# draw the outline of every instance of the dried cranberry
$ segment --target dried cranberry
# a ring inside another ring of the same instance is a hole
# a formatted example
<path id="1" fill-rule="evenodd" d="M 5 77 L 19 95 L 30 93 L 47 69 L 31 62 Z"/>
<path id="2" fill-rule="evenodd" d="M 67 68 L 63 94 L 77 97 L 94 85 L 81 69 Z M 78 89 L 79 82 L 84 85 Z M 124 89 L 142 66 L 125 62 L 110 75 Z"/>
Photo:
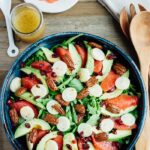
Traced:
<path id="1" fill-rule="evenodd" d="M 57 58 L 59 56 L 55 53 L 53 54 L 52 55 L 53 58 Z"/>
<path id="2" fill-rule="evenodd" d="M 116 59 L 117 58 L 116 55 L 113 54 L 109 54 L 109 56 L 108 54 L 106 58 L 110 60 Z"/>
<path id="3" fill-rule="evenodd" d="M 72 150 L 72 146 L 68 144 L 66 144 L 66 147 L 69 149 L 67 150 Z"/>
<path id="4" fill-rule="evenodd" d="M 56 73 L 54 71 L 53 73 L 52 71 L 51 76 L 55 78 L 56 77 L 57 77 Z"/>
<path id="5" fill-rule="evenodd" d="M 29 78 L 35 78 L 35 76 L 32 72 L 29 76 L 31 77 Z"/>
<path id="6" fill-rule="evenodd" d="M 25 123 L 25 126 L 26 128 L 30 128 L 31 126 L 29 123 Z"/>
<path id="7" fill-rule="evenodd" d="M 80 137 L 83 137 L 84 132 L 83 131 L 79 133 Z"/>
<path id="8" fill-rule="evenodd" d="M 89 145 L 87 143 L 83 143 L 82 147 L 84 148 L 82 149 L 89 149 Z"/>
<path id="9" fill-rule="evenodd" d="M 21 64 L 21 68 L 25 67 L 25 63 L 23 61 Z"/>
<path id="10" fill-rule="evenodd" d="M 40 97 L 40 96 L 36 96 L 35 99 L 41 98 Z"/>
<path id="11" fill-rule="evenodd" d="M 112 129 L 112 133 L 115 134 L 117 134 L 117 129 Z"/>

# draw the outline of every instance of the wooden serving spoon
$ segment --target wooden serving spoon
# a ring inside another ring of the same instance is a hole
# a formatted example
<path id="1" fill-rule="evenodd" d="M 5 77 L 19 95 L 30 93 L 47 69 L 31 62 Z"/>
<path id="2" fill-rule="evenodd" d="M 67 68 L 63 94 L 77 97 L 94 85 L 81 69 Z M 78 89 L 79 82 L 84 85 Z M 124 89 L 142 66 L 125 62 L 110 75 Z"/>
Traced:
<path id="1" fill-rule="evenodd" d="M 145 124 L 144 129 L 136 145 L 136 150 L 150 150 L 150 142 L 149 138 L 150 130 L 150 121 L 149 106 L 148 87 L 148 74 L 150 63 L 150 12 L 144 11 L 142 11 L 133 18 L 130 25 L 130 36 L 133 44 L 138 55 L 140 61 L 140 65 L 141 73 L 145 82 L 145 84 L 147 92 L 147 116 Z"/>

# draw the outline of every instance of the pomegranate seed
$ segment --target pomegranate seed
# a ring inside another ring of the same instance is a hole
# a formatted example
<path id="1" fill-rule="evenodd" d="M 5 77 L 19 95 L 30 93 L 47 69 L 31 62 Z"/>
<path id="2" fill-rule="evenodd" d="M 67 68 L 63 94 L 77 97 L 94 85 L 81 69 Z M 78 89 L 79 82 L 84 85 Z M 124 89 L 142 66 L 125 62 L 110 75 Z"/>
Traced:
<path id="1" fill-rule="evenodd" d="M 82 147 L 84 148 L 82 149 L 89 149 L 89 145 L 87 143 L 83 143 Z"/>
<path id="2" fill-rule="evenodd" d="M 25 123 L 25 127 L 28 128 L 30 128 L 31 127 L 29 123 Z"/>
<path id="3" fill-rule="evenodd" d="M 13 102 L 10 98 L 7 102 L 7 105 L 11 107 L 13 104 Z"/>
<path id="4" fill-rule="evenodd" d="M 117 56 L 113 54 L 109 54 L 109 56 L 108 54 L 106 58 L 110 60 L 118 58 L 116 57 Z"/>
<path id="5" fill-rule="evenodd" d="M 59 135 L 63 135 L 63 132 L 59 131 L 56 133 Z"/>
<path id="6" fill-rule="evenodd" d="M 44 71 L 40 71 L 41 75 L 45 75 L 46 73 Z"/>
<path id="7" fill-rule="evenodd" d="M 118 124 L 123 125 L 123 123 L 121 119 L 117 119 L 115 120 Z"/>
<path id="8" fill-rule="evenodd" d="M 25 67 L 25 63 L 23 61 L 21 64 L 21 68 Z"/>
<path id="9" fill-rule="evenodd" d="M 55 53 L 53 54 L 52 55 L 53 58 L 57 58 L 59 56 Z"/>
<path id="10" fill-rule="evenodd" d="M 76 140 L 72 140 L 72 143 L 75 144 L 76 144 Z"/>
<path id="11" fill-rule="evenodd" d="M 56 73 L 54 71 L 53 73 L 52 71 L 51 76 L 55 78 L 56 77 L 57 77 Z"/>

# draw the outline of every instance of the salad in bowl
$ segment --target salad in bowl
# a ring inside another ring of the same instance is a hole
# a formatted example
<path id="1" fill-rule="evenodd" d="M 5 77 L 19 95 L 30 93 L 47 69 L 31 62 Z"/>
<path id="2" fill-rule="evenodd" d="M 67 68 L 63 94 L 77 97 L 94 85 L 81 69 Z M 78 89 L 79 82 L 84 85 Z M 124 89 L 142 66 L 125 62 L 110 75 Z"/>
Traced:
<path id="1" fill-rule="evenodd" d="M 9 114 L 11 122 L 14 127 L 14 138 L 18 139 L 22 137 L 26 138 L 26 144 L 29 150 L 50 150 L 117 150 L 122 149 L 124 145 L 128 144 L 133 131 L 138 127 L 136 123 L 138 116 L 137 109 L 139 102 L 140 94 L 136 89 L 131 79 L 130 69 L 126 65 L 121 63 L 116 54 L 111 50 L 107 49 L 98 42 L 85 40 L 81 40 L 82 35 L 77 35 L 65 40 L 61 43 L 55 45 L 49 49 L 46 47 L 41 47 L 30 57 L 26 61 L 21 63 L 20 69 L 21 75 L 13 78 L 10 84 L 11 93 L 7 103 L 9 107 Z"/>

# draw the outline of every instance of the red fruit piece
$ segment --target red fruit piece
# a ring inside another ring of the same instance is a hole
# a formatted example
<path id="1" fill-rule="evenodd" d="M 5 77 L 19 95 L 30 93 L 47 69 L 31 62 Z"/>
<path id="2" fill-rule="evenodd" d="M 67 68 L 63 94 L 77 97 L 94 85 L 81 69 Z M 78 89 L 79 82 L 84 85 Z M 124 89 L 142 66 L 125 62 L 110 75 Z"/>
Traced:
<path id="1" fill-rule="evenodd" d="M 103 65 L 101 61 L 95 60 L 94 63 L 94 73 L 99 74 L 101 72 Z"/>
<path id="2" fill-rule="evenodd" d="M 36 143 L 38 143 L 42 138 L 43 137 L 48 133 L 50 132 L 46 130 L 40 130 L 39 128 L 36 140 Z"/>
<path id="3" fill-rule="evenodd" d="M 38 84 L 39 82 L 36 78 L 26 77 L 25 77 L 21 79 L 22 86 L 30 90 L 33 86 Z"/>
<path id="4" fill-rule="evenodd" d="M 93 146 L 94 144 L 95 150 L 119 150 L 118 146 L 115 144 L 113 143 L 115 142 L 110 142 L 106 141 L 98 142 L 95 140 L 94 136 L 92 136 Z"/>
<path id="5" fill-rule="evenodd" d="M 62 150 L 63 144 L 63 136 L 62 135 L 58 135 L 57 137 L 53 139 L 58 145 L 58 150 Z"/>
<path id="6" fill-rule="evenodd" d="M 76 49 L 80 55 L 82 60 L 82 66 L 83 68 L 86 64 L 87 58 L 87 53 L 85 49 L 80 46 L 76 44 L 76 46 L 75 44 Z"/>
<path id="7" fill-rule="evenodd" d="M 13 108 L 15 108 L 18 113 L 20 113 L 20 109 L 25 106 L 27 106 L 31 107 L 34 113 L 34 117 L 37 118 L 38 116 L 38 111 L 35 107 L 35 106 L 30 103 L 26 101 L 20 100 L 22 101 L 18 101 L 14 103 L 13 104 Z"/>
<path id="8" fill-rule="evenodd" d="M 120 76 L 116 74 L 112 71 L 110 71 L 106 78 L 102 81 L 101 86 L 104 92 L 106 92 L 110 90 L 115 86 L 115 83 L 116 79 Z"/>
<path id="9" fill-rule="evenodd" d="M 124 94 L 121 95 L 115 98 L 109 99 L 104 102 L 106 106 L 109 105 L 115 106 L 116 107 L 121 110 L 123 110 L 132 106 L 134 106 L 138 105 L 138 97 L 136 96 L 132 96 Z"/>
<path id="10" fill-rule="evenodd" d="M 45 61 L 39 60 L 41 61 L 36 61 L 31 64 L 32 67 L 40 70 L 40 71 L 44 71 L 47 72 L 51 71 L 51 64 Z"/>

